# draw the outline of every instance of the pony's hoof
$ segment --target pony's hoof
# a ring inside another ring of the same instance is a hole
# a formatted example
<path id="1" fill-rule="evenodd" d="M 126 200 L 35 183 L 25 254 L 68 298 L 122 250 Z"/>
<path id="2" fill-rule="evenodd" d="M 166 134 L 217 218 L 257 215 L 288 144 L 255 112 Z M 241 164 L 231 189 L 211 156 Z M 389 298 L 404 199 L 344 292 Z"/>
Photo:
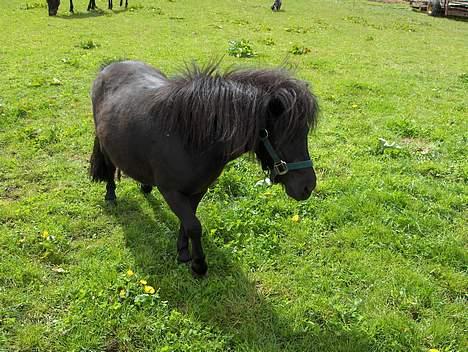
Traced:
<path id="1" fill-rule="evenodd" d="M 151 192 L 153 188 L 151 185 L 147 185 L 143 184 L 140 187 L 140 188 L 142 192 L 142 193 L 147 194 L 151 193 Z"/>
<path id="2" fill-rule="evenodd" d="M 181 263 L 187 263 L 191 261 L 192 259 L 191 255 L 187 247 L 183 249 L 179 250 L 178 255 L 178 262 Z"/>
<path id="3" fill-rule="evenodd" d="M 110 196 L 106 196 L 105 199 L 106 204 L 111 205 L 116 205 L 117 203 L 117 199 L 114 195 L 114 197 Z"/>
<path id="4" fill-rule="evenodd" d="M 201 278 L 206 277 L 208 267 L 204 259 L 200 260 L 201 259 L 196 259 L 192 260 L 191 271 L 192 269 L 192 275 L 196 278 Z"/>

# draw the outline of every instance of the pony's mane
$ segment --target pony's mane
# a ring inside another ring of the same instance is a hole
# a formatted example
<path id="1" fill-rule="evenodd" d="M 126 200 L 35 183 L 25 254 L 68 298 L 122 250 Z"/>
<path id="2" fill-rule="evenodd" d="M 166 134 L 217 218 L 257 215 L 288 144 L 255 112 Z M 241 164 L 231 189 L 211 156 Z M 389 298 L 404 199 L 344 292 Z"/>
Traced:
<path id="1" fill-rule="evenodd" d="M 201 67 L 195 64 L 187 65 L 182 73 L 168 79 L 165 85 L 158 89 L 151 109 L 154 114 L 164 118 L 157 119 L 160 126 L 166 132 L 179 134 L 186 144 L 195 149 L 202 149 L 217 143 L 222 143 L 227 154 L 253 150 L 258 141 L 260 129 L 268 127 L 276 132 L 278 141 L 288 139 L 294 132 L 296 128 L 305 127 L 306 123 L 313 128 L 317 121 L 318 106 L 306 83 L 294 78 L 284 69 L 231 69 L 221 73 L 218 62 Z M 274 106 L 280 104 L 285 108 L 272 118 L 272 101 Z"/>

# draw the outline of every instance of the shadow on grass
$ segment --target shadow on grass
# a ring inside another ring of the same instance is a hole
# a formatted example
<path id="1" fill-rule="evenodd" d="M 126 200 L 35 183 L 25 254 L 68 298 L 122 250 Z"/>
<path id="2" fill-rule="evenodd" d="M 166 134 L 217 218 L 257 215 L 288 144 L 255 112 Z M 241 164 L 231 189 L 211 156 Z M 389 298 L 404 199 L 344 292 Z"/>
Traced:
<path id="1" fill-rule="evenodd" d="M 127 11 L 126 7 L 122 9 L 114 10 L 108 10 L 112 12 L 105 12 L 104 10 L 100 9 L 92 10 L 84 12 L 76 12 L 72 14 L 68 15 L 57 15 L 56 18 L 67 20 L 74 20 L 87 18 L 100 17 L 106 15 L 118 15 Z"/>
<path id="2" fill-rule="evenodd" d="M 107 207 L 107 212 L 116 218 L 122 227 L 127 246 L 135 258 L 136 265 L 135 270 L 142 274 L 158 287 L 161 298 L 168 301 L 169 306 L 198 320 L 222 333 L 233 337 L 231 343 L 233 350 L 276 351 L 368 351 L 372 349 L 371 343 L 357 332 L 349 331 L 332 331 L 302 324 L 275 311 L 275 307 L 261 291 L 261 283 L 248 278 L 239 265 L 233 258 L 231 251 L 218 247 L 205 236 L 203 241 L 209 267 L 208 278 L 194 280 L 187 265 L 178 264 L 176 260 L 176 237 L 178 232 L 179 222 L 156 192 L 146 197 L 141 194 L 135 197 L 136 191 L 120 195 L 117 206 Z"/>
<path id="3" fill-rule="evenodd" d="M 104 11 L 100 9 L 96 9 L 98 10 L 94 10 L 83 12 L 77 12 L 67 15 L 58 15 L 55 17 L 59 19 L 70 20 L 74 20 L 87 18 L 100 17 L 106 14 L 105 13 Z"/>
<path id="4" fill-rule="evenodd" d="M 463 17 L 455 16 L 451 15 L 453 16 L 447 16 L 447 18 L 455 21 L 464 22 L 468 22 L 468 17 Z"/>

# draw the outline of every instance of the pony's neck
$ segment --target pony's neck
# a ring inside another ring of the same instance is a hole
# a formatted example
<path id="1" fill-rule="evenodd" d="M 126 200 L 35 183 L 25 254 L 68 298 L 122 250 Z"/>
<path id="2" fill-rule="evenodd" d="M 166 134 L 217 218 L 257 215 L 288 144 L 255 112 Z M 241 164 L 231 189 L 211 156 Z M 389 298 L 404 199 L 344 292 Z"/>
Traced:
<path id="1" fill-rule="evenodd" d="M 226 162 L 232 161 L 247 153 L 253 154 L 257 149 L 260 142 L 260 131 L 265 128 L 265 124 L 259 121 L 258 120 L 255 126 L 255 131 L 247 141 L 244 138 L 244 141 L 233 145 L 227 146 L 225 156 L 226 154 Z M 235 140 L 242 141 L 242 138 L 237 138 L 236 136 Z"/>

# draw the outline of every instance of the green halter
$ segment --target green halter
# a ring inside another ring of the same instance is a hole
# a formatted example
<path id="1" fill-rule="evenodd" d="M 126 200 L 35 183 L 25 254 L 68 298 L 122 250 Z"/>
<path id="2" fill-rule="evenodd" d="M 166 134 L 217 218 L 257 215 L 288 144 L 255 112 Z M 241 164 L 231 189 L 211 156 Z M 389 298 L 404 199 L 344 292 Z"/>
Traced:
<path id="1" fill-rule="evenodd" d="M 310 159 L 305 161 L 298 162 L 288 163 L 280 159 L 280 158 L 271 144 L 268 138 L 269 135 L 267 130 L 263 129 L 260 133 L 260 139 L 262 142 L 273 161 L 273 168 L 267 167 L 270 171 L 270 178 L 273 182 L 277 175 L 284 175 L 290 171 L 308 168 L 312 168 L 313 164 Z"/>

